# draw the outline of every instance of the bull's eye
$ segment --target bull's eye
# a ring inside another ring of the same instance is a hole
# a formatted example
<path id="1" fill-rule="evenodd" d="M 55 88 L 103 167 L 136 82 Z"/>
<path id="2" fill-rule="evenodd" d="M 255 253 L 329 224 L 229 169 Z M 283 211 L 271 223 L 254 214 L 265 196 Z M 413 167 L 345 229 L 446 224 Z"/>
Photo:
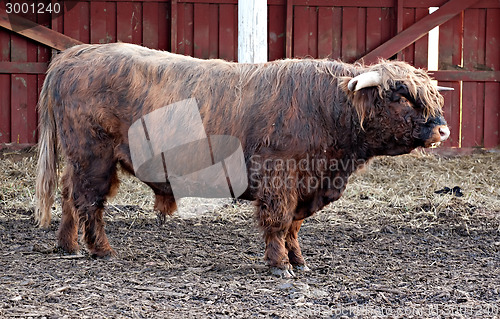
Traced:
<path id="1" fill-rule="evenodd" d="M 403 97 L 405 96 L 400 96 L 399 103 L 404 104 L 408 104 L 410 103 L 407 98 Z"/>

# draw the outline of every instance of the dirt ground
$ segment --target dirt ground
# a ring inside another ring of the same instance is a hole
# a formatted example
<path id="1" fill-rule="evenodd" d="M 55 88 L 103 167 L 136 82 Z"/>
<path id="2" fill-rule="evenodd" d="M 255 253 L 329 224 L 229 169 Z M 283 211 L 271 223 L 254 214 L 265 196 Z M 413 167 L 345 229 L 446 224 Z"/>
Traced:
<path id="1" fill-rule="evenodd" d="M 151 211 L 152 194 L 131 178 L 126 178 L 118 197 L 111 201 L 106 212 L 107 234 L 118 256 L 109 260 L 91 259 L 83 248 L 79 255 L 67 256 L 55 250 L 55 232 L 59 223 L 60 204 L 56 202 L 53 222 L 48 230 L 35 229 L 32 219 L 35 157 L 32 152 L 0 155 L 2 165 L 0 204 L 0 317 L 63 318 L 464 318 L 500 318 L 500 153 L 479 154 L 457 158 L 448 158 L 431 155 L 412 155 L 396 158 L 382 158 L 374 161 L 364 173 L 353 177 L 343 198 L 307 220 L 299 234 L 304 255 L 312 272 L 296 272 L 297 278 L 284 279 L 271 275 L 263 260 L 264 244 L 253 220 L 251 203 L 234 202 L 202 214 L 170 217 L 164 225 L 159 225 Z M 439 188 L 459 186 L 464 195 L 435 193 Z"/>

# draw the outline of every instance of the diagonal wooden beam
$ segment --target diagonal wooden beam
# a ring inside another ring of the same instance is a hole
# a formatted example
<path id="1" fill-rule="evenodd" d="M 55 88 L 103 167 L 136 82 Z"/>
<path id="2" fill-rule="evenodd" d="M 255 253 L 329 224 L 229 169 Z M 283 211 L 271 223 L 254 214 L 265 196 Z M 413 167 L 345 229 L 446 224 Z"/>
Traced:
<path id="1" fill-rule="evenodd" d="M 433 13 L 423 18 L 378 47 L 373 50 L 361 58 L 366 64 L 376 63 L 379 58 L 388 58 L 405 48 L 425 35 L 433 28 L 442 24 L 455 16 L 478 1 L 479 0 L 450 0 Z"/>
<path id="2" fill-rule="evenodd" d="M 78 44 L 82 44 L 82 42 L 38 24 L 32 21 L 13 14 L 8 14 L 4 11 L 0 13 L 0 26 L 21 35 L 58 50 L 63 50 Z"/>
<path id="3" fill-rule="evenodd" d="M 292 58 L 293 46 L 292 47 L 293 35 L 293 12 L 294 8 L 293 7 L 294 3 L 293 0 L 286 0 L 286 13 L 285 46 L 285 57 L 288 58 Z"/>

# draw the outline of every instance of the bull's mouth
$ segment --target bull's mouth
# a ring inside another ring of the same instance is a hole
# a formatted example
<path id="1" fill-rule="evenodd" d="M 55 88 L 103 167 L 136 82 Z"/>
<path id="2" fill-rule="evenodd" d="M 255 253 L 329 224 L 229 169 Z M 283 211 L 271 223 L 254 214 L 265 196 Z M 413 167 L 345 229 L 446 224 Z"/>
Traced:
<path id="1" fill-rule="evenodd" d="M 448 139 L 450 135 L 450 131 L 447 125 L 438 125 L 440 126 L 435 126 L 432 130 L 430 138 L 425 141 L 424 146 L 427 147 L 436 146 Z"/>

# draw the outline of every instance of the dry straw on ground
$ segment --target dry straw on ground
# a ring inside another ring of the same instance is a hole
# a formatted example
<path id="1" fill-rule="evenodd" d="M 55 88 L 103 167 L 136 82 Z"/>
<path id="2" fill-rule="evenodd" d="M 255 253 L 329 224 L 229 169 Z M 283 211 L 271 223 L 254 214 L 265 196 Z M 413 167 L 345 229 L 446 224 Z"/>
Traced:
<path id="1" fill-rule="evenodd" d="M 395 225 L 408 222 L 417 227 L 426 227 L 441 214 L 459 213 L 463 219 L 469 214 L 476 213 L 500 214 L 500 152 L 483 152 L 466 156 L 446 157 L 418 151 L 408 155 L 395 157 L 380 157 L 375 159 L 364 169 L 351 177 L 346 191 L 341 199 L 327 207 L 335 212 L 353 214 L 354 220 L 368 222 L 382 219 Z M 7 210 L 17 209 L 32 210 L 34 206 L 34 188 L 36 168 L 36 152 L 32 149 L 21 151 L 1 151 L 0 156 L 0 208 Z M 120 189 L 117 196 L 109 201 L 108 218 L 132 218 L 154 216 L 152 211 L 153 201 L 153 193 L 149 188 L 134 177 L 121 173 Z M 464 197 L 434 194 L 437 190 L 447 187 L 452 188 L 458 185 L 464 193 Z M 237 210 L 242 208 L 225 205 L 223 212 L 229 218 L 238 216 Z M 60 201 L 57 195 L 54 213 L 57 217 L 60 213 Z M 335 222 L 336 214 L 329 214 L 328 218 Z M 121 209 L 132 207 L 136 209 Z M 130 216 L 131 212 L 137 216 Z"/>

